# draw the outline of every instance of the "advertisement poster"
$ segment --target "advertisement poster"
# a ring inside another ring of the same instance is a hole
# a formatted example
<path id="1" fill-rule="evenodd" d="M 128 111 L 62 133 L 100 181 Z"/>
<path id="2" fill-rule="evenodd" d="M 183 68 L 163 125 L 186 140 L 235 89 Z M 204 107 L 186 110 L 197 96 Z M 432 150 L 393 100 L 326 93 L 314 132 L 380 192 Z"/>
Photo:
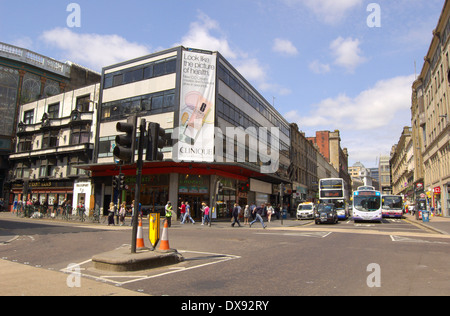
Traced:
<path id="1" fill-rule="evenodd" d="M 181 91 L 180 96 L 179 131 L 178 146 L 175 146 L 177 152 L 175 156 L 177 161 L 208 162 L 214 162 L 214 149 L 215 101 L 216 79 L 216 56 L 209 54 L 190 51 L 184 51 L 182 59 Z"/>

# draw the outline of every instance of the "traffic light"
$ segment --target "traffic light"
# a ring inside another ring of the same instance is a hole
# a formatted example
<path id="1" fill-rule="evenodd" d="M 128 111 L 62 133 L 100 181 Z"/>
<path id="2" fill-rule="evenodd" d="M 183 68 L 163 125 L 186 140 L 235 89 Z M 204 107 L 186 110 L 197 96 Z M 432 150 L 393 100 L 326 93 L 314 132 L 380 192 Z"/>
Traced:
<path id="1" fill-rule="evenodd" d="M 163 153 L 158 150 L 163 148 L 165 143 L 164 138 L 165 134 L 165 130 L 160 127 L 160 124 L 151 122 L 148 127 L 148 140 L 146 148 L 146 161 L 163 161 L 164 157 Z"/>
<path id="2" fill-rule="evenodd" d="M 119 174 L 118 177 L 119 190 L 125 190 L 125 178 L 124 174 Z"/>
<path id="3" fill-rule="evenodd" d="M 116 144 L 112 154 L 124 164 L 134 164 L 135 148 L 136 138 L 136 134 L 137 116 L 132 116 L 128 118 L 127 123 L 122 122 L 118 122 L 115 129 L 119 132 L 125 133 L 127 134 L 117 135 L 115 140 Z"/>
<path id="4" fill-rule="evenodd" d="M 112 182 L 113 188 L 114 190 L 118 190 L 119 186 L 119 176 L 113 176 Z"/>

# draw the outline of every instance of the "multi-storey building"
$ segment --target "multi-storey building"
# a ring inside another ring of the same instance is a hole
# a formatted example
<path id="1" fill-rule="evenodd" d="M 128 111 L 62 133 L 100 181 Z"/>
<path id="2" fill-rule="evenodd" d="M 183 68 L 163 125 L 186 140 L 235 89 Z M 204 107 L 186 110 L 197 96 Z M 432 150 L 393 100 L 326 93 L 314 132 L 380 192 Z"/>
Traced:
<path id="1" fill-rule="evenodd" d="M 2 123 L 0 126 L 0 198 L 6 195 L 10 187 L 3 189 L 3 184 L 11 179 L 8 177 L 10 168 L 8 160 L 8 155 L 13 151 L 17 144 L 15 141 L 16 130 L 19 122 L 19 105 L 26 104 L 41 99 L 56 95 L 60 93 L 100 82 L 100 74 L 89 70 L 69 62 L 63 63 L 23 48 L 18 47 L 0 42 L 0 117 L 2 117 Z"/>
<path id="2" fill-rule="evenodd" d="M 289 174 L 293 189 L 296 193 L 293 197 L 294 205 L 307 200 L 311 201 L 315 199 L 318 193 L 318 158 L 319 153 L 315 146 L 306 138 L 304 133 L 300 131 L 297 124 L 293 123 L 291 125 L 291 166 Z"/>
<path id="3" fill-rule="evenodd" d="M 411 109 L 412 117 L 414 152 L 416 166 L 415 181 L 417 190 L 421 190 L 428 195 L 430 206 L 435 208 L 437 213 L 441 213 L 445 216 L 450 216 L 450 103 L 449 99 L 450 91 L 450 1 L 446 0 L 437 25 L 433 32 L 430 47 L 424 59 L 424 64 L 419 76 L 412 86 L 412 105 Z"/>
<path id="4" fill-rule="evenodd" d="M 380 179 L 379 183 L 380 191 L 383 193 L 390 194 L 392 193 L 391 182 L 390 158 L 390 157 L 391 156 L 380 156 L 378 165 L 379 175 L 379 179 Z"/>
<path id="5" fill-rule="evenodd" d="M 391 181 L 392 194 L 397 195 L 402 195 L 409 201 L 414 201 L 414 175 L 413 156 L 412 133 L 412 127 L 404 127 L 403 131 L 398 143 L 391 148 L 390 168 L 392 176 Z"/>
<path id="6" fill-rule="evenodd" d="M 76 167 L 80 165 L 89 164 L 92 160 L 97 122 L 97 112 L 100 84 L 93 85 L 21 105 L 19 108 L 16 147 L 14 151 L 9 157 L 11 165 L 9 178 L 11 189 L 10 201 L 33 200 L 52 205 L 56 202 L 60 204 L 66 199 L 75 205 L 82 203 L 87 208 L 93 208 L 92 187 L 89 173 Z"/>
<path id="7" fill-rule="evenodd" d="M 215 185 L 218 180 L 224 185 L 218 196 L 218 210 L 213 216 L 221 217 L 227 215 L 233 204 L 237 202 L 241 204 L 270 202 L 274 197 L 274 188 L 283 182 L 288 183 L 287 171 L 290 164 L 290 125 L 277 111 L 220 53 L 177 47 L 103 68 L 97 131 L 97 144 L 94 156 L 94 163 L 83 168 L 92 172 L 95 189 L 95 202 L 98 207 L 106 207 L 110 201 L 120 198 L 130 204 L 134 196 L 136 177 L 136 164 L 119 166 L 113 155 L 117 122 L 124 121 L 131 115 L 138 115 L 138 126 L 142 119 L 160 124 L 166 131 L 164 161 L 144 163 L 141 192 L 141 202 L 144 209 L 161 209 L 169 199 L 175 205 L 184 200 L 190 201 L 193 215 L 199 217 L 201 203 L 206 202 L 215 205 Z M 120 171 L 126 175 L 127 190 L 119 194 L 113 191 L 110 179 Z M 293 190 L 288 188 L 286 194 Z"/>
<path id="8" fill-rule="evenodd" d="M 348 152 L 347 148 L 341 148 L 341 142 L 340 133 L 338 129 L 333 132 L 327 131 L 317 131 L 315 137 L 308 137 L 308 141 L 309 140 L 314 143 L 318 147 L 319 151 L 330 164 L 337 170 L 339 174 L 339 178 L 343 179 L 347 186 L 347 188 L 351 188 L 351 178 L 348 172 Z"/>

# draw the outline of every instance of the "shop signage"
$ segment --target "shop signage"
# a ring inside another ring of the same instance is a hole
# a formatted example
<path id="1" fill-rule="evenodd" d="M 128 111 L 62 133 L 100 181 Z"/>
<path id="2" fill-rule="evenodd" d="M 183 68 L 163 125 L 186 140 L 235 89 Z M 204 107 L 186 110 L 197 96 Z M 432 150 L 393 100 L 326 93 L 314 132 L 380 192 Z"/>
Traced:
<path id="1" fill-rule="evenodd" d="M 439 187 L 435 187 L 434 189 L 434 193 L 437 194 L 441 194 L 441 188 Z"/>

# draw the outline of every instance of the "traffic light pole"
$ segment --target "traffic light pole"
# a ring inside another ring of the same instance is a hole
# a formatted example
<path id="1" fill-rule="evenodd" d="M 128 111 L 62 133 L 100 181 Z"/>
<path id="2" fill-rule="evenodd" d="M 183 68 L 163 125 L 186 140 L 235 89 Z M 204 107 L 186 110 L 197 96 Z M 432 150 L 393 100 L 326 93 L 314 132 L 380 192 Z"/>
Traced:
<path id="1" fill-rule="evenodd" d="M 133 220 L 131 248 L 131 253 L 136 253 L 136 244 L 138 225 L 139 208 L 140 200 L 140 193 L 142 177 L 143 161 L 143 152 L 144 142 L 146 130 L 146 119 L 141 119 L 140 126 L 139 125 L 140 133 L 138 144 L 138 155 L 136 177 L 135 198 Z"/>

